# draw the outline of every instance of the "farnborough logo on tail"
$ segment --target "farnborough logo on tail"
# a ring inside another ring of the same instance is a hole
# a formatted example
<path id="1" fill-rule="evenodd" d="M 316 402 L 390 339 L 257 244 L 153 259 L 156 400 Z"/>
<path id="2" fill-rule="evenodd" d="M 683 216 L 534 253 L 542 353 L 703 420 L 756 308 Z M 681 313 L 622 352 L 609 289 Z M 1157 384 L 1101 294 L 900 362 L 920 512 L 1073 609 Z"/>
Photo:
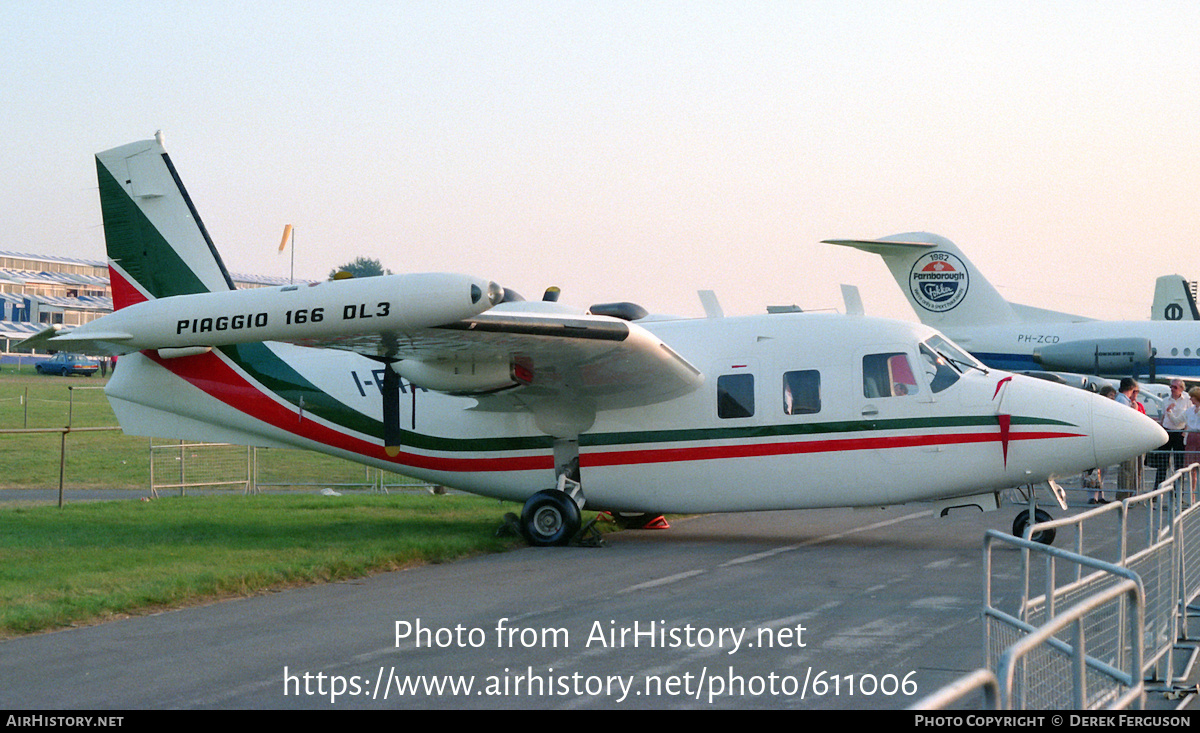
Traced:
<path id="1" fill-rule="evenodd" d="M 957 256 L 944 252 L 936 251 L 925 254 L 917 260 L 910 273 L 910 291 L 915 301 L 925 309 L 934 312 L 946 312 L 957 306 L 964 298 L 968 290 L 969 278 L 966 266 Z"/>

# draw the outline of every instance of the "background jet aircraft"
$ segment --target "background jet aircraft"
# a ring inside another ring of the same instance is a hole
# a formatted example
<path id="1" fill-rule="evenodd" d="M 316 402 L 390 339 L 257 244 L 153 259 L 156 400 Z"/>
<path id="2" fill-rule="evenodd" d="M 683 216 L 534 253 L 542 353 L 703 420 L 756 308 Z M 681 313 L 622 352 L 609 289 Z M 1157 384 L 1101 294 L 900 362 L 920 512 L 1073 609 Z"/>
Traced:
<path id="1" fill-rule="evenodd" d="M 1005 300 L 952 241 L 931 233 L 906 233 L 875 240 L 825 240 L 831 244 L 851 247 L 881 255 L 921 322 L 942 331 L 988 366 L 1014 371 L 1047 370 L 1110 377 L 1133 376 L 1138 377 L 1175 376 L 1200 379 L 1200 321 L 1105 321 L 1013 303 Z"/>
<path id="2" fill-rule="evenodd" d="M 695 319 L 657 318 L 625 303 L 577 309 L 555 302 L 515 301 L 493 282 L 461 275 L 420 273 L 239 291 L 234 286 L 158 138 L 97 154 L 99 186 L 116 312 L 66 333 L 46 332 L 32 342 L 124 354 L 106 392 L 125 432 L 135 434 L 314 449 L 482 495 L 524 502 L 521 527 L 533 545 L 565 544 L 579 530 L 581 507 L 648 514 L 884 505 L 925 500 L 996 508 L 997 490 L 1111 464 L 1162 444 L 1166 434 L 1150 420 L 1096 395 L 1034 379 L 988 370 L 928 326 L 897 321 L 805 313 Z"/>
<path id="3" fill-rule="evenodd" d="M 1200 316 L 1193 293 L 1186 279 L 1178 274 L 1161 276 L 1157 278 L 1151 314 L 1151 320 L 1182 321 L 1200 321 Z"/>

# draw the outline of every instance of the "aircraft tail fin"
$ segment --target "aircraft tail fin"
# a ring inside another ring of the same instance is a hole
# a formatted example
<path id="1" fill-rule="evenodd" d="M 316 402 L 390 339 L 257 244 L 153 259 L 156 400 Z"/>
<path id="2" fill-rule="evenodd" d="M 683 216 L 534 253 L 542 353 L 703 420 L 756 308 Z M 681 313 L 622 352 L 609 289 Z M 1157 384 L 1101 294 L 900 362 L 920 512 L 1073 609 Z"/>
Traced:
<path id="1" fill-rule="evenodd" d="M 1157 278 L 1151 316 L 1152 320 L 1176 320 L 1195 321 L 1200 320 L 1200 316 L 1194 296 L 1185 278 L 1179 275 L 1168 275 Z"/>
<path id="2" fill-rule="evenodd" d="M 169 296 L 236 289 L 169 157 L 163 148 L 161 134 L 153 139 L 121 146 L 96 154 L 97 173 L 113 297 L 114 310 L 147 300 Z"/>
<path id="3" fill-rule="evenodd" d="M 953 242 L 943 237 L 928 233 L 905 233 L 874 240 L 825 240 L 825 243 L 847 246 L 881 255 L 920 321 L 936 328 L 996 325 L 1029 321 L 1063 321 L 1086 320 L 1072 315 L 1009 303 L 992 285 Z"/>

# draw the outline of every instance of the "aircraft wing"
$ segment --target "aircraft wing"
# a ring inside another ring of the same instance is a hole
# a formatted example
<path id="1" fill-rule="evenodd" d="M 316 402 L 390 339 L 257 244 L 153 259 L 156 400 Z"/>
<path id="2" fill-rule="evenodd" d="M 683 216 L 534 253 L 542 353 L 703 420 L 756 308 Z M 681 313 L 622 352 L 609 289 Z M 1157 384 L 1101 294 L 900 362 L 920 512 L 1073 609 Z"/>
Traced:
<path id="1" fill-rule="evenodd" d="M 492 394 L 509 392 L 523 399 L 565 399 L 585 401 L 597 411 L 653 404 L 691 392 L 703 383 L 703 373 L 657 337 L 635 323 L 607 316 L 548 313 L 507 312 L 498 308 L 462 320 L 409 333 L 369 332 L 323 339 L 298 339 L 295 343 L 307 346 L 348 350 L 385 361 L 398 361 L 397 372 L 418 386 L 443 392 L 481 397 L 481 409 L 505 409 L 499 401 L 485 399 Z"/>
<path id="2" fill-rule="evenodd" d="M 478 397 L 509 390 L 528 405 L 531 399 L 593 411 L 653 404 L 690 392 L 704 382 L 701 372 L 638 324 L 611 316 L 587 314 L 556 304 L 537 302 L 501 302 L 502 289 L 493 283 L 463 275 L 439 273 L 406 274 L 265 288 L 179 295 L 138 302 L 69 331 L 44 331 L 25 345 L 105 354 L 152 350 L 167 359 L 238 343 L 277 342 L 353 351 L 389 364 L 389 395 L 401 387 L 397 375 L 425 389 Z"/>

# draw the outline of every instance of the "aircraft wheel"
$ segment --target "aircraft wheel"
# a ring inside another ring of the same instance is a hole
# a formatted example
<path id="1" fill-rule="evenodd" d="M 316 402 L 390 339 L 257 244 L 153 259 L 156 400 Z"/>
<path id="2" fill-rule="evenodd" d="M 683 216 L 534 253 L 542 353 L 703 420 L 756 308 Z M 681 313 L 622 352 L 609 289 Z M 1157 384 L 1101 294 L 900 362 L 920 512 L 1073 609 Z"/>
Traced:
<path id="1" fill-rule="evenodd" d="M 521 528 L 528 542 L 534 546 L 557 546 L 566 545 L 579 530 L 581 525 L 581 518 L 578 506 L 566 493 L 551 489 L 538 492 L 529 498 L 524 505 L 521 518 Z"/>
<path id="2" fill-rule="evenodd" d="M 1023 538 L 1027 527 L 1031 524 L 1029 520 L 1029 510 L 1025 509 L 1017 515 L 1012 526 L 1012 531 L 1015 536 Z M 1056 530 L 1052 528 L 1036 532 L 1031 536 L 1030 540 L 1046 545 L 1052 545 L 1056 535 Z M 1035 515 L 1035 523 L 1050 521 L 1052 517 L 1049 513 L 1039 508 Z"/>

